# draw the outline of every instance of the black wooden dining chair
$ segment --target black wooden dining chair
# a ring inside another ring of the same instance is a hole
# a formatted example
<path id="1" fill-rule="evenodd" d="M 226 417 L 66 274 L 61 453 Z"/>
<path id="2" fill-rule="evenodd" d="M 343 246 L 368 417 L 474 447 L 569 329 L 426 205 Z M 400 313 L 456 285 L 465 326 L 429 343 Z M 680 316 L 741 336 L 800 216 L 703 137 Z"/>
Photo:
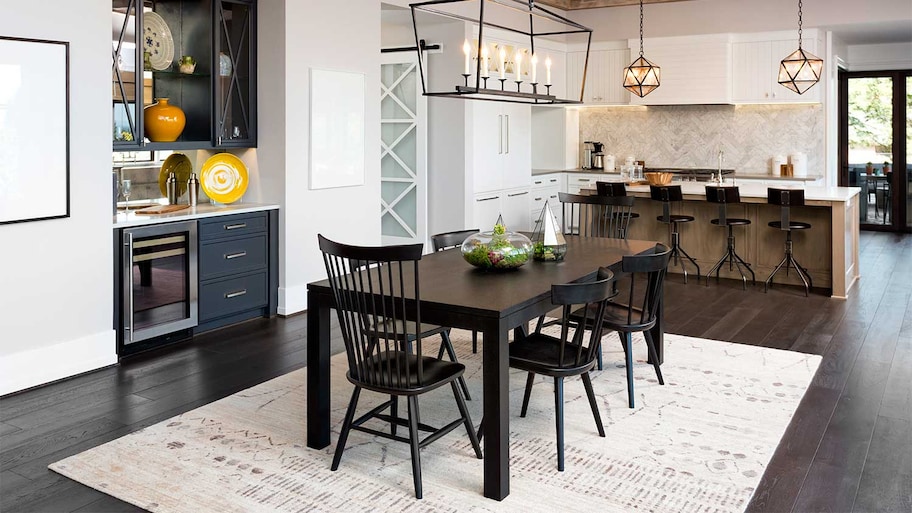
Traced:
<path id="1" fill-rule="evenodd" d="M 659 242 L 651 253 L 623 257 L 620 270 L 629 277 L 629 287 L 625 305 L 608 302 L 601 325 L 604 330 L 618 332 L 625 352 L 629 407 L 633 408 L 635 404 L 634 397 L 632 343 L 632 332 L 643 332 L 646 341 L 648 352 L 660 384 L 665 385 L 658 361 L 655 344 L 650 331 L 655 325 L 661 298 L 664 291 L 664 280 L 669 260 L 671 249 Z M 576 326 L 584 325 L 585 329 L 592 329 L 598 325 L 596 311 L 591 308 L 579 309 L 570 314 L 570 321 Z M 600 369 L 602 356 L 600 351 L 596 358 Z"/>
<path id="2" fill-rule="evenodd" d="M 563 222 L 562 229 L 565 234 L 587 237 L 605 237 L 626 239 L 634 198 L 630 196 L 618 196 L 614 197 L 595 195 L 579 195 L 560 192 L 559 196 L 563 209 Z"/>
<path id="3" fill-rule="evenodd" d="M 478 228 L 470 230 L 465 230 L 442 233 L 430 236 L 434 251 L 437 252 L 453 248 L 460 248 L 464 241 L 470 236 L 479 232 Z M 472 352 L 477 354 L 477 347 L 478 335 L 477 330 L 472 330 Z M 455 361 L 455 351 L 451 356 L 451 360 Z M 441 346 L 441 352 L 439 356 L 442 357 L 443 346 Z M 464 391 L 469 399 L 467 388 Z M 447 351 L 452 349 L 451 343 Z"/>
<path id="4" fill-rule="evenodd" d="M 601 268 L 596 282 L 551 285 L 551 300 L 553 305 L 562 307 L 562 325 L 560 337 L 546 335 L 537 330 L 523 339 L 515 341 L 509 345 L 509 366 L 528 372 L 526 385 L 520 417 L 526 416 L 535 374 L 553 377 L 555 398 L 558 471 L 564 471 L 564 441 L 563 386 L 564 378 L 575 376 L 581 377 L 596 424 L 599 436 L 606 437 L 588 372 L 594 368 L 597 356 L 601 353 L 602 323 L 607 301 L 611 294 L 611 282 L 614 276 L 609 269 Z M 568 320 L 573 308 L 581 305 L 584 311 L 591 311 L 594 328 L 585 344 L 583 330 L 575 330 L 571 338 Z"/>
<path id="5" fill-rule="evenodd" d="M 420 449 L 462 425 L 466 428 L 476 457 L 482 459 L 481 449 L 463 398 L 456 384 L 465 371 L 464 365 L 422 355 L 424 346 L 421 320 L 418 267 L 423 248 L 422 244 L 381 247 L 361 247 L 336 243 L 318 234 L 319 245 L 332 291 L 348 362 L 347 378 L 354 386 L 331 466 L 333 472 L 338 469 L 349 433 L 353 429 L 393 440 L 409 443 L 416 498 L 422 498 Z M 441 428 L 434 428 L 419 421 L 417 397 L 450 383 L 460 417 Z M 354 417 L 362 388 L 392 397 L 356 419 Z M 375 418 L 390 423 L 391 433 L 364 426 L 364 422 Z M 401 419 L 396 411 L 399 396 L 407 398 L 408 419 Z M 393 428 L 398 425 L 407 426 L 409 437 L 397 436 Z M 424 440 L 419 440 L 419 431 L 431 432 Z M 389 407 L 390 414 L 383 413 Z"/>

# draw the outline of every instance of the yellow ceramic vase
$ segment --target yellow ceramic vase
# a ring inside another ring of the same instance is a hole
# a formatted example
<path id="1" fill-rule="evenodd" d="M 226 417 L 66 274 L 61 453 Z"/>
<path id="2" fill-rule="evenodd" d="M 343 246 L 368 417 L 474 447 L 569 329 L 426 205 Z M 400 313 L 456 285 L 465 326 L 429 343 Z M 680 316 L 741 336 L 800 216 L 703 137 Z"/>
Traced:
<path id="1" fill-rule="evenodd" d="M 153 142 L 171 142 L 176 141 L 181 134 L 185 126 L 186 120 L 184 112 L 178 107 L 168 103 L 168 98 L 158 98 L 157 102 L 144 108 L 144 121 L 145 135 Z"/>

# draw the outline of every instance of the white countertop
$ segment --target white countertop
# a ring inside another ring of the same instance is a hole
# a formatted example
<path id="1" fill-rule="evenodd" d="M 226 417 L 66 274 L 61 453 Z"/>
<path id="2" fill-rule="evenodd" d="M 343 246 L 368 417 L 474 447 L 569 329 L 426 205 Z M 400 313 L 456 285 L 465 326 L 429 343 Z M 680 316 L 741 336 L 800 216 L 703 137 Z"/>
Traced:
<path id="1" fill-rule="evenodd" d="M 837 202 L 846 202 L 860 193 L 861 187 L 830 187 L 785 185 L 780 187 L 786 189 L 803 189 L 805 193 L 805 201 L 809 204 L 817 203 L 822 204 Z M 749 183 L 737 184 L 742 201 L 749 203 L 765 203 L 767 199 L 767 190 L 769 186 L 765 184 Z M 710 184 L 706 182 L 678 182 L 671 184 L 681 186 L 684 199 L 691 200 L 705 200 L 705 187 Z M 649 197 L 649 185 L 644 185 L 627 186 L 628 193 L 633 196 L 642 197 Z"/>
<path id="2" fill-rule="evenodd" d="M 174 212 L 160 215 L 138 215 L 133 212 L 120 212 L 113 217 L 113 228 L 122 228 L 204 218 L 213 217 L 230 214 L 249 213 L 281 208 L 275 204 L 240 203 L 225 205 L 218 205 L 206 203 Z"/>
<path id="3" fill-rule="evenodd" d="M 736 172 L 733 174 L 725 176 L 728 177 L 732 176 L 736 179 L 756 179 L 771 180 L 794 181 L 816 181 L 822 179 L 822 176 L 806 176 L 802 177 L 788 176 L 776 176 L 768 174 L 758 173 Z M 532 169 L 532 177 L 547 174 L 559 173 L 582 174 L 592 174 L 605 175 L 608 182 L 613 177 L 620 177 L 619 171 L 608 171 L 593 169 L 564 169 L 560 170 L 550 169 Z"/>

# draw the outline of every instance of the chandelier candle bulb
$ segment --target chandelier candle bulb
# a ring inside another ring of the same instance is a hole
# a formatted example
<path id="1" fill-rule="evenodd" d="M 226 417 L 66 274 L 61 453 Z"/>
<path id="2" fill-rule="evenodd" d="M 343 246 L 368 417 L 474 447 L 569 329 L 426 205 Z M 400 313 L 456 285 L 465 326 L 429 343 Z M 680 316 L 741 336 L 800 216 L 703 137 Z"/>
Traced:
<path id="1" fill-rule="evenodd" d="M 488 46 L 484 45 L 481 52 L 483 64 L 482 71 L 482 76 L 486 78 L 489 77 L 489 55 Z"/>
<path id="2" fill-rule="evenodd" d="M 521 83 L 522 79 L 521 77 L 522 57 L 522 52 L 518 51 L 515 56 L 515 67 L 516 81 Z"/>
<path id="3" fill-rule="evenodd" d="M 536 84 L 537 82 L 536 77 L 537 79 L 537 68 L 538 58 L 536 54 L 533 54 L 531 58 L 531 83 Z"/>
<path id="4" fill-rule="evenodd" d="M 550 56 L 548 56 L 545 61 L 546 73 L 546 80 L 545 84 L 546 86 L 550 86 L 552 84 L 551 79 L 551 66 L 552 62 L 550 58 Z"/>
<path id="5" fill-rule="evenodd" d="M 469 75 L 471 74 L 471 47 L 467 39 L 466 39 L 463 46 L 463 50 L 465 55 L 465 69 L 464 74 Z"/>
<path id="6" fill-rule="evenodd" d="M 506 51 L 502 46 L 499 53 L 500 59 L 500 79 L 502 80 L 506 79 L 505 74 Z"/>

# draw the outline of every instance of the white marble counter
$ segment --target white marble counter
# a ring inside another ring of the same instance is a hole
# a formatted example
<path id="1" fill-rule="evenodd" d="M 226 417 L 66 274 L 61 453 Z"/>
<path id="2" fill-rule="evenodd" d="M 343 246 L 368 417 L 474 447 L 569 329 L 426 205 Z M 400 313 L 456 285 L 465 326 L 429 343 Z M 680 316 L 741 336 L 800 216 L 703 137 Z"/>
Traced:
<path id="1" fill-rule="evenodd" d="M 115 229 L 122 228 L 204 218 L 224 215 L 264 211 L 281 208 L 275 204 L 237 203 L 226 205 L 215 205 L 207 203 L 174 212 L 160 215 L 138 215 L 133 212 L 120 212 L 113 217 L 113 225 Z"/>

